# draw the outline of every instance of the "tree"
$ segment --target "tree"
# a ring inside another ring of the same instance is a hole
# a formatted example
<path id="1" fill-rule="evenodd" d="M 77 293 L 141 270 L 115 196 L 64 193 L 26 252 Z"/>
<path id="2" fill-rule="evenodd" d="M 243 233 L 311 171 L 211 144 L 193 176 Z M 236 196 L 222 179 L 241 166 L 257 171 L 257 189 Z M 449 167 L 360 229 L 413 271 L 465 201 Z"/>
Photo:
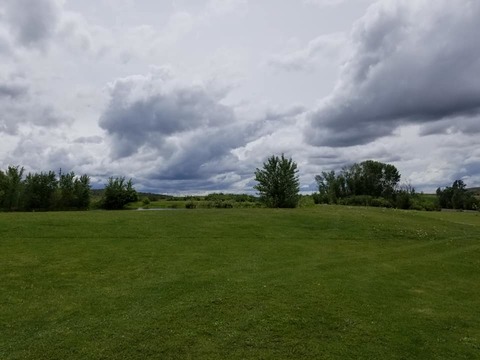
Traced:
<path id="1" fill-rule="evenodd" d="M 70 209 L 74 208 L 75 204 L 74 187 L 75 175 L 73 171 L 63 175 L 60 171 L 58 184 L 60 196 L 58 207 L 61 209 Z"/>
<path id="2" fill-rule="evenodd" d="M 5 211 L 26 210 L 61 210 L 72 209 L 83 210 L 88 209 L 90 200 L 90 179 L 86 174 L 78 177 L 72 172 L 65 174 L 59 173 L 58 180 L 54 172 L 29 173 L 24 179 L 24 169 L 18 166 L 10 166 L 4 171 L 0 170 L 0 209 Z"/>
<path id="3" fill-rule="evenodd" d="M 59 179 L 59 190 L 60 194 L 59 207 L 61 209 L 88 209 L 90 200 L 90 178 L 86 174 L 79 177 L 78 178 L 73 171 L 66 174 L 60 174 Z"/>
<path id="4" fill-rule="evenodd" d="M 320 175 L 314 176 L 318 186 L 320 197 L 320 202 L 332 204 L 336 204 L 339 198 L 345 197 L 346 189 L 346 185 L 345 178 L 342 174 L 336 175 L 335 171 L 325 172 L 325 171 Z"/>
<path id="5" fill-rule="evenodd" d="M 133 187 L 132 180 L 125 181 L 125 177 L 116 178 L 110 177 L 107 184 L 106 184 L 104 196 L 102 200 L 102 208 L 109 210 L 115 210 L 122 209 L 127 204 L 138 200 L 138 196 L 136 191 Z"/>
<path id="6" fill-rule="evenodd" d="M 26 210 L 51 210 L 54 206 L 54 195 L 58 185 L 55 173 L 51 171 L 47 173 L 37 173 L 33 174 L 29 173 L 24 182 L 24 206 Z"/>
<path id="7" fill-rule="evenodd" d="M 468 191 L 466 188 L 466 184 L 461 180 L 455 180 L 451 187 L 447 187 L 443 190 L 439 187 L 436 192 L 439 203 L 441 208 L 459 209 L 463 209 L 468 210 L 477 209 L 479 204 L 473 193 Z"/>
<path id="8" fill-rule="evenodd" d="M 272 155 L 263 165 L 263 170 L 256 168 L 255 175 L 255 180 L 259 183 L 253 187 L 260 193 L 261 199 L 268 207 L 277 208 L 293 208 L 297 206 L 299 199 L 299 182 L 297 164 L 291 159 L 286 159 L 282 153 L 281 157 Z"/>
<path id="9" fill-rule="evenodd" d="M 74 191 L 75 207 L 79 209 L 88 209 L 90 202 L 90 177 L 85 174 L 75 179 L 74 184 Z"/>
<path id="10" fill-rule="evenodd" d="M 5 172 L 0 171 L 0 208 L 10 211 L 18 210 L 20 206 L 20 200 L 22 189 L 22 181 L 24 169 L 17 166 L 9 166 Z"/>
<path id="11" fill-rule="evenodd" d="M 399 173 L 395 166 L 371 160 L 367 160 L 358 164 L 358 162 L 348 167 L 344 167 L 337 175 L 334 171 L 326 172 L 322 172 L 322 175 L 317 175 L 315 179 L 318 185 L 319 193 L 315 195 L 316 202 L 325 203 L 336 203 L 345 198 L 353 199 L 358 196 L 372 198 L 382 198 L 387 200 L 392 203 L 394 201 L 400 177 Z"/>

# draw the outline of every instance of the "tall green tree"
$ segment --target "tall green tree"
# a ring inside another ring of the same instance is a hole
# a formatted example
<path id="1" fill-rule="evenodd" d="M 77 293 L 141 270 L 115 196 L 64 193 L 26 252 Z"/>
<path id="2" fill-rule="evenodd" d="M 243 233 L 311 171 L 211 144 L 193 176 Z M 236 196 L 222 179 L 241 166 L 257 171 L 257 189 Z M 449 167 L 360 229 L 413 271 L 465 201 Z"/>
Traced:
<path id="1" fill-rule="evenodd" d="M 282 153 L 281 157 L 273 155 L 263 164 L 263 169 L 256 169 L 255 174 L 255 180 L 259 183 L 253 187 L 260 193 L 262 201 L 269 207 L 276 208 L 293 208 L 297 206 L 299 199 L 299 181 L 297 165 L 292 159 L 286 159 Z"/>

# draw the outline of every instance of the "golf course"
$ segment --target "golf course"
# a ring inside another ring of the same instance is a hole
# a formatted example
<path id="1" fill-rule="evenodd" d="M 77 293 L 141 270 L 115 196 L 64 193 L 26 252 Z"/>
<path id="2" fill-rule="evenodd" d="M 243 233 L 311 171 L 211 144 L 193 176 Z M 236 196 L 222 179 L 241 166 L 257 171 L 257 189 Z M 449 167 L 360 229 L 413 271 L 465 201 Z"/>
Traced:
<path id="1" fill-rule="evenodd" d="M 0 359 L 279 359 L 480 359 L 480 212 L 423 212 L 376 208 L 317 205 L 309 208 L 285 209 L 181 209 L 158 211 L 112 211 L 0 213 Z"/>

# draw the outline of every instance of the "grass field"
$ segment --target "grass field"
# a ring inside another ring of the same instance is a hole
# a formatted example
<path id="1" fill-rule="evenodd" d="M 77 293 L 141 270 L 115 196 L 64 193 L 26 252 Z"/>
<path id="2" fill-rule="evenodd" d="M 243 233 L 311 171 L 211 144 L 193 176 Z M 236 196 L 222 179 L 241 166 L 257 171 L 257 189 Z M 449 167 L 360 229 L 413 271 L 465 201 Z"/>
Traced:
<path id="1" fill-rule="evenodd" d="M 480 359 L 480 213 L 410 212 L 380 209 L 319 206 L 314 208 L 287 210 L 252 209 L 147 211 L 35 213 L 0 213 L 0 359 L 333 359 Z"/>

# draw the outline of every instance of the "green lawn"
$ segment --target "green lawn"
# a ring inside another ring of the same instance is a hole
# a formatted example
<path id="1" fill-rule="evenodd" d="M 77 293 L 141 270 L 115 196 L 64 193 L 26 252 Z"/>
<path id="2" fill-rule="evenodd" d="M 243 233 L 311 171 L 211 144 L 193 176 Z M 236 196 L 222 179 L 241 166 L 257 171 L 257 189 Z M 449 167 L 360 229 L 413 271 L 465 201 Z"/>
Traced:
<path id="1" fill-rule="evenodd" d="M 91 212 L 0 214 L 0 359 L 315 359 L 480 359 L 480 213 L 436 213 L 328 206 L 313 208 L 286 210 L 254 209 Z"/>

